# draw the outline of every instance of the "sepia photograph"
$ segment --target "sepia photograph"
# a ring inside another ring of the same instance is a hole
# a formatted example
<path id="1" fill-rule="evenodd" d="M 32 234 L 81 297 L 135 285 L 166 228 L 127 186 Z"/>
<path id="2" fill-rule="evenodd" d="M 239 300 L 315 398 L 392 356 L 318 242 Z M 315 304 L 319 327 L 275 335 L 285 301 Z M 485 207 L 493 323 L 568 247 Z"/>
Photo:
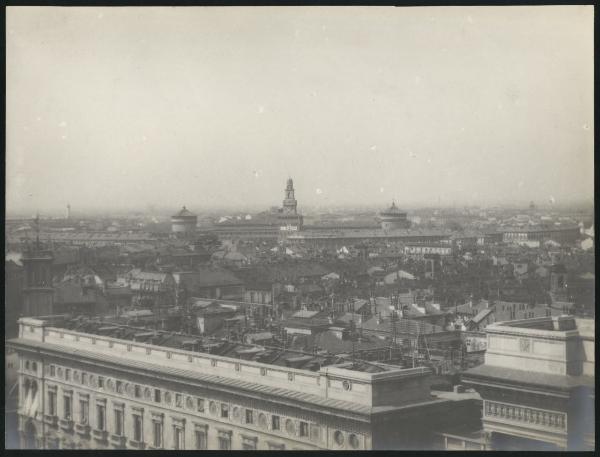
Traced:
<path id="1" fill-rule="evenodd" d="M 6 8 L 5 279 L 5 450 L 64 450 L 365 451 L 377 450 L 480 451 L 595 451 L 594 17 L 593 5 L 506 6 L 10 6 Z"/>

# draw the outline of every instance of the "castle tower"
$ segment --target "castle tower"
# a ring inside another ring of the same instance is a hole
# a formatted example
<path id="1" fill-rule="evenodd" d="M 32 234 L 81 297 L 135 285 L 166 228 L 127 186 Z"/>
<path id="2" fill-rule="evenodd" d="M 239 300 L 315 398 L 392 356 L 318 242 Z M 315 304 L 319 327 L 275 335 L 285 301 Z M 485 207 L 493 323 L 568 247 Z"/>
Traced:
<path id="1" fill-rule="evenodd" d="M 187 210 L 185 206 L 176 214 L 171 217 L 172 233 L 178 235 L 187 235 L 195 233 L 197 224 L 197 216 L 188 210 Z"/>
<path id="2" fill-rule="evenodd" d="M 52 252 L 41 244 L 39 238 L 39 214 L 34 221 L 36 229 L 36 242 L 28 241 L 23 252 L 22 261 L 24 269 L 23 300 L 23 315 L 28 317 L 37 316 L 47 316 L 53 314 L 53 302 L 54 290 L 52 282 L 52 271 L 53 257 Z"/>
<path id="3" fill-rule="evenodd" d="M 287 182 L 287 185 L 285 190 L 285 194 L 283 202 L 283 212 L 289 214 L 297 214 L 297 201 L 295 198 L 295 193 L 293 185 L 293 181 L 290 177 Z"/>
<path id="4" fill-rule="evenodd" d="M 410 227 L 410 222 L 407 218 L 407 214 L 398 209 L 394 201 L 392 204 L 387 210 L 381 212 L 380 215 L 381 227 L 383 231 L 398 229 L 405 229 Z"/>
<path id="5" fill-rule="evenodd" d="M 293 180 L 289 177 L 284 193 L 284 197 L 282 211 L 278 218 L 280 225 L 280 232 L 295 232 L 302 229 L 303 221 L 303 216 L 297 213 L 297 201 L 295 198 L 295 191 L 293 185 Z"/>

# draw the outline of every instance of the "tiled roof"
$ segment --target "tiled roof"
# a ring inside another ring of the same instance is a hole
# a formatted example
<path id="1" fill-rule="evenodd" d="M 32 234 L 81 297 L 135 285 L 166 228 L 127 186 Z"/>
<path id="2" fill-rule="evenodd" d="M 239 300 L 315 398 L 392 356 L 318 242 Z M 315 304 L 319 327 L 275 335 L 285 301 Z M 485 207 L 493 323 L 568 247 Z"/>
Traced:
<path id="1" fill-rule="evenodd" d="M 232 273 L 225 269 L 219 268 L 200 268 L 193 272 L 183 272 L 175 274 L 179 277 L 179 281 L 182 282 L 189 291 L 193 291 L 199 288 L 207 287 L 231 285 L 242 285 L 243 281 L 239 279 Z"/>

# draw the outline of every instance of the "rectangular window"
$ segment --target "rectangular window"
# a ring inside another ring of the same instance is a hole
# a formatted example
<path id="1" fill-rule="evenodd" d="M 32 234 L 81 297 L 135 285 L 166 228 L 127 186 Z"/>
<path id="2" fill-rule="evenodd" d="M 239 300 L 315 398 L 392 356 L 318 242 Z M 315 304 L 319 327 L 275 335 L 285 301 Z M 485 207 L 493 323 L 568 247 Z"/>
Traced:
<path id="1" fill-rule="evenodd" d="M 134 393 L 136 398 L 140 398 L 142 394 L 141 393 L 141 387 L 139 385 L 135 385 L 134 389 Z"/>
<path id="2" fill-rule="evenodd" d="M 71 420 L 72 416 L 72 409 L 71 398 L 69 395 L 65 395 L 64 398 L 64 419 L 67 420 Z"/>
<path id="3" fill-rule="evenodd" d="M 50 374 L 51 376 L 55 376 L 56 369 L 55 365 L 50 365 Z"/>
<path id="4" fill-rule="evenodd" d="M 133 416 L 133 440 L 137 442 L 142 442 L 142 419 L 141 415 L 135 414 Z"/>
<path id="5" fill-rule="evenodd" d="M 221 404 L 221 417 L 224 418 L 228 418 L 229 416 L 229 405 L 225 404 Z"/>
<path id="6" fill-rule="evenodd" d="M 96 407 L 96 417 L 97 421 L 96 426 L 97 429 L 102 431 L 105 430 L 105 415 L 106 417 L 105 410 L 105 406 L 102 404 L 97 404 Z"/>
<path id="7" fill-rule="evenodd" d="M 82 371 L 81 378 L 81 383 L 83 384 L 87 384 L 87 373 L 83 372 Z"/>
<path id="8" fill-rule="evenodd" d="M 71 370 L 67 368 L 65 370 L 65 380 L 67 381 L 71 381 Z"/>
<path id="9" fill-rule="evenodd" d="M 309 434 L 309 430 L 308 423 L 306 422 L 300 421 L 299 433 L 300 437 L 307 437 Z"/>
<path id="10" fill-rule="evenodd" d="M 197 411 L 200 412 L 204 412 L 204 399 L 200 398 L 197 398 Z"/>
<path id="11" fill-rule="evenodd" d="M 89 404 L 87 400 L 80 400 L 80 424 L 87 425 L 89 421 Z"/>
<path id="12" fill-rule="evenodd" d="M 104 377 L 100 376 L 98 378 L 98 384 L 99 388 L 103 388 L 104 386 Z"/>
<path id="13" fill-rule="evenodd" d="M 246 423 L 248 424 L 252 424 L 253 422 L 253 411 L 249 409 L 246 409 Z"/>
<path id="14" fill-rule="evenodd" d="M 176 407 L 181 408 L 183 407 L 183 398 L 181 394 L 177 393 L 176 396 Z"/>
<path id="15" fill-rule="evenodd" d="M 48 391 L 48 407 L 49 415 L 54 416 L 56 415 L 57 409 L 57 400 L 56 393 L 53 391 Z"/>
<path id="16" fill-rule="evenodd" d="M 161 391 L 159 389 L 155 389 L 154 392 L 154 401 L 158 403 L 162 402 L 161 401 Z"/>
<path id="17" fill-rule="evenodd" d="M 276 415 L 272 415 L 272 430 L 280 430 L 280 417 Z"/>
<path id="18" fill-rule="evenodd" d="M 153 426 L 153 443 L 154 447 L 159 448 L 163 447 L 163 426 L 162 422 L 158 421 L 154 421 Z"/>
<path id="19" fill-rule="evenodd" d="M 200 450 L 204 450 L 207 449 L 207 442 L 206 435 L 205 431 L 196 430 L 195 433 L 195 439 L 196 449 Z"/>
<path id="20" fill-rule="evenodd" d="M 180 427 L 174 427 L 174 449 L 178 450 L 182 450 L 185 449 L 184 442 L 184 429 Z"/>
<path id="21" fill-rule="evenodd" d="M 219 446 L 219 450 L 231 450 L 231 438 L 227 435 L 220 435 L 218 439 Z"/>
<path id="22" fill-rule="evenodd" d="M 122 392 L 122 382 L 118 380 L 116 382 L 116 391 L 118 392 Z"/>
<path id="23" fill-rule="evenodd" d="M 124 428 L 124 417 L 123 410 L 121 409 L 115 409 L 114 411 L 115 423 L 115 435 L 122 436 L 123 436 Z"/>

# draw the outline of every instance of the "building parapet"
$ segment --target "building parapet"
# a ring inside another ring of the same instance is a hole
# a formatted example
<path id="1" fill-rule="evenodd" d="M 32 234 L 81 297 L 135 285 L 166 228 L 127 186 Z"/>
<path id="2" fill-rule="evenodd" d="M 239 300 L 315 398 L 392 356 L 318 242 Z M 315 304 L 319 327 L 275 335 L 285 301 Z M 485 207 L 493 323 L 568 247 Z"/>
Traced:
<path id="1" fill-rule="evenodd" d="M 401 369 L 393 366 L 381 365 L 386 370 L 378 373 L 360 372 L 352 369 L 349 363 L 324 367 L 317 372 L 210 354 L 138 342 L 94 334 L 79 332 L 59 327 L 63 316 L 53 316 L 45 319 L 23 318 L 19 320 L 20 332 L 20 339 L 37 341 L 60 346 L 75 346 L 79 349 L 112 357 L 115 361 L 127 364 L 127 360 L 158 364 L 166 368 L 192 370 L 196 370 L 202 374 L 215 375 L 235 380 L 241 380 L 278 389 L 283 389 L 315 395 L 327 399 L 344 401 L 371 407 L 388 405 L 392 406 L 421 401 L 430 397 L 429 384 L 426 379 L 431 372 L 429 368 Z"/>

